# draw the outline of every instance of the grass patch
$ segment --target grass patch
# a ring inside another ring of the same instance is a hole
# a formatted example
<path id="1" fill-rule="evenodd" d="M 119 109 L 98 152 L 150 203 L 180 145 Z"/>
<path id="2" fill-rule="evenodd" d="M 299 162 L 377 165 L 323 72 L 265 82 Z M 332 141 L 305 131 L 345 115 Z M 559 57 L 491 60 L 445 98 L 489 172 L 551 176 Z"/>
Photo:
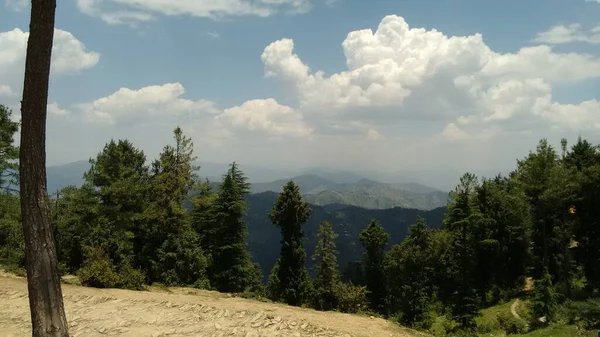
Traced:
<path id="1" fill-rule="evenodd" d="M 569 325 L 550 325 L 549 327 L 542 329 L 535 330 L 525 334 L 513 335 L 510 336 L 529 337 L 576 337 L 580 336 L 585 337 L 596 337 L 598 333 L 591 331 L 585 331 L 580 329 L 575 326 Z"/>

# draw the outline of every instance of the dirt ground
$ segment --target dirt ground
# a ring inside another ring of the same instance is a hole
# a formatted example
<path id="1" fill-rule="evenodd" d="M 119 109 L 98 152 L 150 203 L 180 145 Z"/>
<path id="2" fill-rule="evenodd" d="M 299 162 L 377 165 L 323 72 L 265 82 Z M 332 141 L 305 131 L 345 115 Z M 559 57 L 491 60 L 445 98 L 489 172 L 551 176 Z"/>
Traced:
<path id="1" fill-rule="evenodd" d="M 63 290 L 68 322 L 71 336 L 148 336 L 157 337 L 161 336 L 238 337 L 320 336 L 325 337 L 413 337 L 426 335 L 408 329 L 404 329 L 382 319 L 330 312 L 319 312 L 312 310 L 237 298 L 218 293 L 185 288 L 172 288 L 168 290 L 134 291 L 111 289 L 97 289 L 65 284 Z M 26 280 L 0 271 L 0 337 L 31 336 Z"/>

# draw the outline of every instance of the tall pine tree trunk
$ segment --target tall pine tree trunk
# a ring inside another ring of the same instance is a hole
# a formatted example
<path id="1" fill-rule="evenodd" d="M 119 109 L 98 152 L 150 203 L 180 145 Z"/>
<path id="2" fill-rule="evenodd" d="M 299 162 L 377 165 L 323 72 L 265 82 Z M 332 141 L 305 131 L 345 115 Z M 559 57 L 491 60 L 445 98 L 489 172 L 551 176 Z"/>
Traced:
<path id="1" fill-rule="evenodd" d="M 26 248 L 28 289 L 32 323 L 32 337 L 48 336 L 59 337 L 68 337 L 68 331 L 57 264 L 57 260 L 46 187 L 46 156 L 45 152 L 46 122 L 49 79 L 54 28 L 56 0 L 32 0 L 30 30 L 27 48 L 23 98 L 21 106 L 22 122 L 20 148 L 20 192 L 23 227 Z"/>

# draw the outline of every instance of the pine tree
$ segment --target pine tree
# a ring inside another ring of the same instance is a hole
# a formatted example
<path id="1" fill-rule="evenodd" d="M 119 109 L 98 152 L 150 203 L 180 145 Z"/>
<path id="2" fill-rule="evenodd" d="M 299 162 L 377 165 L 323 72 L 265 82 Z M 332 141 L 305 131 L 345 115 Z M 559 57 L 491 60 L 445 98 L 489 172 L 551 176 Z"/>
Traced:
<path id="1" fill-rule="evenodd" d="M 91 168 L 84 176 L 84 187 L 90 190 L 97 201 L 97 216 L 90 231 L 89 245 L 105 251 L 106 256 L 119 272 L 124 282 L 135 280 L 134 284 L 129 284 L 128 287 L 139 288 L 143 279 L 140 271 L 135 269 L 135 265 L 142 263 L 139 253 L 144 243 L 143 236 L 138 234 L 146 230 L 146 218 L 143 214 L 148 208 L 150 185 L 149 169 L 145 164 L 146 158 L 144 153 L 127 140 L 111 140 L 98 155 L 96 159 L 90 159 Z"/>
<path id="2" fill-rule="evenodd" d="M 337 260 L 337 252 L 335 240 L 338 236 L 334 231 L 333 226 L 330 222 L 324 221 L 320 225 L 317 237 L 317 242 L 312 259 L 317 261 L 316 274 L 314 282 L 314 294 L 313 305 L 316 309 L 325 310 L 331 310 L 337 308 L 337 303 L 336 290 L 340 283 L 340 278 Z"/>
<path id="3" fill-rule="evenodd" d="M 174 131 L 175 146 L 166 146 L 158 159 L 153 163 L 152 174 L 151 199 L 146 215 L 146 224 L 142 229 L 143 240 L 140 259 L 148 272 L 148 282 L 161 282 L 168 285 L 188 285 L 192 284 L 201 285 L 207 284 L 205 272 L 208 263 L 199 244 L 198 234 L 193 229 L 187 212 L 184 207 L 184 203 L 190 192 L 197 184 L 197 174 L 198 168 L 192 164 L 196 158 L 193 154 L 193 145 L 192 140 L 183 135 L 181 128 L 177 127 Z"/>
<path id="4" fill-rule="evenodd" d="M 534 279 L 541 279 L 546 271 L 551 275 L 552 282 L 556 285 L 561 284 L 569 293 L 571 286 L 574 269 L 574 259 L 569 248 L 572 239 L 573 229 L 573 218 L 569 215 L 568 210 L 576 198 L 577 179 L 574 179 L 575 173 L 571 168 L 560 161 L 556 152 L 544 138 L 539 143 L 535 152 L 531 152 L 525 160 L 519 160 L 516 178 L 521 185 L 531 207 L 533 224 L 532 229 L 533 275 Z"/>
<path id="5" fill-rule="evenodd" d="M 365 250 L 363 257 L 363 262 L 365 273 L 366 288 L 369 292 L 368 296 L 371 307 L 375 311 L 383 313 L 385 309 L 386 288 L 385 277 L 383 273 L 384 250 L 387 245 L 390 236 L 376 220 L 372 220 L 359 235 L 359 240 Z"/>
<path id="6" fill-rule="evenodd" d="M 204 182 L 199 184 L 193 198 L 193 208 L 191 214 L 192 228 L 198 233 L 200 246 L 203 250 L 207 259 L 209 268 L 213 264 L 212 261 L 216 251 L 218 238 L 217 233 L 218 229 L 216 225 L 215 214 L 215 203 L 218 195 L 212 191 L 211 186 L 208 180 Z"/>
<path id="7" fill-rule="evenodd" d="M 18 170 L 19 148 L 14 145 L 14 135 L 19 129 L 19 123 L 15 122 L 11 120 L 12 112 L 7 106 L 0 105 L 0 263 L 13 266 L 21 267 L 25 267 L 25 251 L 19 201 L 19 197 L 14 193 L 18 187 Z"/>
<path id="8" fill-rule="evenodd" d="M 432 232 L 428 229 L 424 218 L 418 216 L 416 224 L 411 226 L 407 238 L 399 245 L 394 245 L 385 257 L 384 268 L 389 291 L 388 312 L 392 314 L 400 314 L 400 322 L 412 326 L 418 326 L 422 328 L 428 328 L 431 323 L 426 317 L 434 294 L 434 273 L 436 261 L 432 245 Z"/>
<path id="9" fill-rule="evenodd" d="M 569 217 L 575 220 L 573 231 L 576 248 L 576 258 L 582 267 L 589 291 L 600 290 L 600 244 L 600 147 L 591 145 L 587 140 L 582 140 L 581 136 L 564 158 L 565 163 L 576 171 L 576 175 L 578 182 L 577 195 L 571 206 L 573 210 Z"/>
<path id="10" fill-rule="evenodd" d="M 306 254 L 303 243 L 304 234 L 301 226 L 309 219 L 310 213 L 310 209 L 307 203 L 303 201 L 299 188 L 294 182 L 290 181 L 284 187 L 283 191 L 279 196 L 269 216 L 273 224 L 281 229 L 282 239 L 281 254 L 277 270 L 277 278 L 279 284 L 271 288 L 273 293 L 280 295 L 276 300 L 281 300 L 290 305 L 299 305 L 305 302 L 308 298 L 310 286 L 310 281 L 307 269 L 305 264 Z"/>
<path id="11" fill-rule="evenodd" d="M 482 299 L 486 300 L 486 291 L 493 290 L 494 297 L 492 301 L 499 301 L 502 291 L 518 291 L 523 288 L 527 269 L 530 263 L 531 219 L 531 211 L 524 194 L 514 179 L 505 178 L 498 176 L 493 179 L 484 180 L 482 184 L 477 190 L 477 204 L 484 216 L 486 225 L 478 229 L 477 238 L 479 242 L 477 250 L 478 260 L 477 271 L 478 283 L 477 287 L 481 293 Z"/>
<path id="12" fill-rule="evenodd" d="M 449 276 L 451 286 L 454 290 L 451 309 L 454 319 L 464 328 L 472 328 L 475 324 L 474 319 L 478 314 L 477 294 L 475 288 L 475 280 L 477 260 L 476 250 L 477 238 L 475 234 L 482 224 L 484 219 L 475 202 L 475 194 L 477 187 L 477 178 L 472 173 L 467 173 L 460 178 L 460 183 L 451 194 L 451 201 L 448 206 L 448 212 L 444 221 L 444 227 L 450 232 L 451 241 L 448 253 L 452 264 Z"/>
<path id="13" fill-rule="evenodd" d="M 216 244 L 214 249 L 210 271 L 211 283 L 218 290 L 224 292 L 240 292 L 250 289 L 257 289 L 261 282 L 261 274 L 259 269 L 252 261 L 247 245 L 247 225 L 243 219 L 246 215 L 247 205 L 246 196 L 249 192 L 249 185 L 245 176 L 234 161 L 224 177 L 214 204 L 214 213 L 216 228 Z"/>
<path id="14" fill-rule="evenodd" d="M 14 135 L 19 129 L 19 123 L 12 121 L 12 110 L 5 106 L 0 104 L 0 189 L 6 191 L 15 191 L 18 184 L 18 173 L 19 167 L 18 163 L 19 155 L 19 147 L 14 145 Z"/>

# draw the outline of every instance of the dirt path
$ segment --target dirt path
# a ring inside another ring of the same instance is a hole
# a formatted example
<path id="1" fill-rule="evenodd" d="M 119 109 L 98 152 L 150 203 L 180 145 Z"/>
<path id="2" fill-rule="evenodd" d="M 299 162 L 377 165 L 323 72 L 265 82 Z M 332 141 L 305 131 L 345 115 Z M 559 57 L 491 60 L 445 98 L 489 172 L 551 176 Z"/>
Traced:
<path id="1" fill-rule="evenodd" d="M 510 310 L 513 316 L 518 319 L 522 319 L 521 318 L 519 315 L 516 310 L 520 302 L 518 298 L 511 304 Z"/>
<path id="2" fill-rule="evenodd" d="M 163 336 L 248 337 L 311 336 L 334 337 L 413 337 L 426 335 L 408 329 L 404 329 L 382 319 L 330 312 L 322 312 L 231 297 L 218 293 L 185 288 L 174 288 L 169 291 L 145 291 L 141 292 L 112 289 L 97 289 L 63 284 L 63 292 L 71 336 L 149 336 L 156 337 Z M 0 336 L 6 337 L 17 336 L 30 336 L 30 321 L 26 283 L 24 279 L 0 274 Z"/>

